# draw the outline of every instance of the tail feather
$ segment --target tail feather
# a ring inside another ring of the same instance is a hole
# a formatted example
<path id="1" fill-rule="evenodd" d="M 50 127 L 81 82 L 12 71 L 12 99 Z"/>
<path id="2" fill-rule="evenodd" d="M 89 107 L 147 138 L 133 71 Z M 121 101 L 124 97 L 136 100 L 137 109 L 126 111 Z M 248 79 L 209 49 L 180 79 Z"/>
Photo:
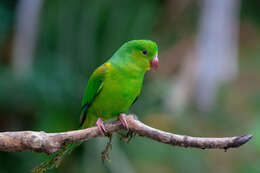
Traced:
<path id="1" fill-rule="evenodd" d="M 81 142 L 76 142 L 74 143 L 69 143 L 67 144 L 60 150 L 49 156 L 51 157 L 46 160 L 47 161 L 42 162 L 39 166 L 35 167 L 32 171 L 32 173 L 42 173 L 48 170 L 48 169 L 57 168 L 66 156 L 72 152 L 72 150 L 73 150 L 81 144 L 83 143 Z"/>
<path id="2" fill-rule="evenodd" d="M 39 166 L 35 167 L 32 171 L 32 173 L 42 173 L 50 169 L 59 167 L 60 164 L 67 155 L 69 154 L 77 147 L 84 142 L 75 142 L 73 143 L 69 143 L 65 145 L 64 146 L 63 148 L 51 155 L 49 157 L 46 161 L 42 162 Z M 94 126 L 96 121 L 97 121 L 97 117 L 95 116 L 89 116 L 84 115 L 85 113 L 84 109 L 82 112 L 82 114 L 81 127 L 78 129 L 83 129 Z"/>

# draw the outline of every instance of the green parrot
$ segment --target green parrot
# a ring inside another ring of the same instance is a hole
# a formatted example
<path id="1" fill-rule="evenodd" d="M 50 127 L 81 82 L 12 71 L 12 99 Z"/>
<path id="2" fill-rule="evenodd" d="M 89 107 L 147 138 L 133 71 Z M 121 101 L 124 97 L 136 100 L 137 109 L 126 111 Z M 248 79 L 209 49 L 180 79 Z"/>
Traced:
<path id="1" fill-rule="evenodd" d="M 86 87 L 85 94 L 82 101 L 81 114 L 81 128 L 88 128 L 97 125 L 100 132 L 103 137 L 106 131 L 102 120 L 107 120 L 118 116 L 118 118 L 126 129 L 129 129 L 125 117 L 125 113 L 138 97 L 142 87 L 145 72 L 151 68 L 158 68 L 158 47 L 155 42 L 148 40 L 132 40 L 122 45 L 109 60 L 95 70 L 89 79 Z"/>
<path id="2" fill-rule="evenodd" d="M 134 102 L 135 102 L 139 95 L 142 87 L 145 72 L 152 68 L 156 69 L 158 66 L 158 47 L 155 42 L 148 40 L 133 40 L 125 43 L 117 50 L 111 58 L 93 72 L 88 81 L 82 102 L 81 111 L 81 129 L 91 127 L 97 125 L 100 134 L 104 136 L 107 132 L 105 128 L 102 120 L 107 120 L 118 116 L 118 118 L 126 129 L 129 129 L 124 114 Z M 33 172 L 43 172 L 48 169 L 58 166 L 65 156 L 82 143 L 81 141 L 76 143 L 69 143 L 61 150 L 51 155 L 49 159 L 34 169 Z"/>

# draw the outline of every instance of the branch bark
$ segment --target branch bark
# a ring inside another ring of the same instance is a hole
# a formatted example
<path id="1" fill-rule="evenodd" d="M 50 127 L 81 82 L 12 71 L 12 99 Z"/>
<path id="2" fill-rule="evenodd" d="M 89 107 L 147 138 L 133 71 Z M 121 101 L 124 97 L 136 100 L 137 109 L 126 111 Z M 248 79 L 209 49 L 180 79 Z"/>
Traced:
<path id="1" fill-rule="evenodd" d="M 51 154 L 57 151 L 62 148 L 65 143 L 74 142 L 78 142 L 82 141 L 87 140 L 101 136 L 99 132 L 97 127 L 92 127 L 87 129 L 58 133 L 50 133 L 30 131 L 6 132 L 0 132 L 0 151 L 24 151 L 26 150 L 36 152 L 42 152 L 47 154 Z M 128 115 L 126 119 L 128 123 L 129 129 L 135 133 L 140 135 L 162 143 L 169 144 L 174 146 L 187 147 L 199 148 L 204 149 L 226 149 L 239 147 L 249 141 L 254 135 L 246 135 L 233 137 L 217 138 L 207 138 L 184 136 L 162 131 L 148 126 L 139 121 L 134 115 Z M 123 125 L 118 121 L 116 120 L 112 122 L 105 123 L 105 128 L 110 132 L 115 132 L 124 129 Z"/>

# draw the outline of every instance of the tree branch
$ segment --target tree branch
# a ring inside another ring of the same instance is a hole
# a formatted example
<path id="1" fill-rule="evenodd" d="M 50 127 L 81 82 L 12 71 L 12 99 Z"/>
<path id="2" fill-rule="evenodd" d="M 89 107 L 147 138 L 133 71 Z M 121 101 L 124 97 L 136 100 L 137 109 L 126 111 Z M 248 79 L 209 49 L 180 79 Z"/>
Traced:
<path id="1" fill-rule="evenodd" d="M 73 142 L 77 142 L 94 138 L 101 136 L 99 132 L 97 127 L 92 127 L 90 128 L 60 133 L 46 133 L 42 131 L 40 132 L 31 131 L 5 132 L 0 133 L 0 151 L 22 151 L 26 150 L 36 152 L 42 152 L 47 154 L 51 154 L 57 151 L 62 148 L 65 143 Z M 254 135 L 246 135 L 233 137 L 217 138 L 206 138 L 196 137 L 184 136 L 162 131 L 148 126 L 137 120 L 134 115 L 128 115 L 126 118 L 130 130 L 137 134 L 157 141 L 163 143 L 169 144 L 175 146 L 187 147 L 191 147 L 205 149 L 212 149 L 216 148 L 221 149 L 235 148 L 240 146 L 244 144 L 250 140 Z M 110 132 L 115 132 L 124 129 L 124 128 L 118 120 L 105 124 L 105 128 Z"/>

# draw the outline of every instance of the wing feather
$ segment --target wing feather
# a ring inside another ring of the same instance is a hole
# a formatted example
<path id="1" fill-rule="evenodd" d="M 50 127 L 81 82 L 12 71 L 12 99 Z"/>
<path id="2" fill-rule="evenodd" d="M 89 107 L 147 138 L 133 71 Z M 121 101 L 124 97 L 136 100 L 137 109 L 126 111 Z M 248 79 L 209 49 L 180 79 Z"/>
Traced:
<path id="1" fill-rule="evenodd" d="M 104 80 L 108 71 L 109 71 L 110 64 L 108 63 L 106 63 L 102 65 L 95 70 L 89 79 L 86 87 L 84 96 L 82 101 L 81 108 L 81 113 L 80 124 L 81 126 L 84 122 L 86 118 L 86 114 L 88 109 L 91 105 L 95 98 L 101 91 L 103 87 L 104 83 Z"/>

